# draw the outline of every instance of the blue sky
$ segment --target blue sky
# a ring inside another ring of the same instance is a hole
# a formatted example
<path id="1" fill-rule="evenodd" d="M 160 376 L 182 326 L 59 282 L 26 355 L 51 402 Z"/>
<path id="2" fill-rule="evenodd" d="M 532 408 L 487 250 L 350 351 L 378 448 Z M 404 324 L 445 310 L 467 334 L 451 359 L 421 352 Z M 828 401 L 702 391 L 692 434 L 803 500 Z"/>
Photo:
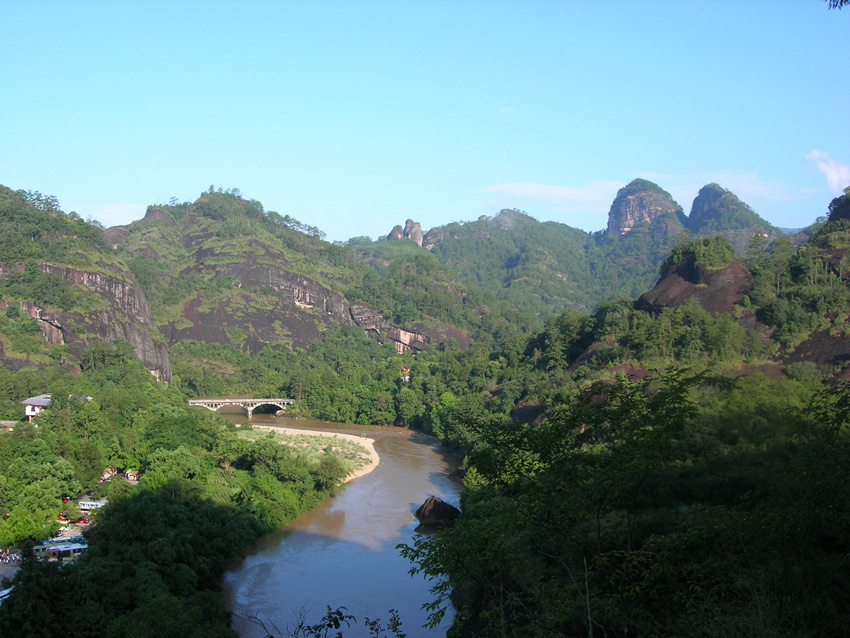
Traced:
<path id="1" fill-rule="evenodd" d="M 2 6 L 4 33 L 0 47 L 0 184 L 55 195 L 64 209 L 111 226 L 141 218 L 148 204 L 193 200 L 210 187 L 239 188 L 243 195 L 325 231 L 329 240 L 383 236 L 410 217 L 427 228 L 516 207 L 543 221 L 557 221 L 592 232 L 604 228 L 615 191 L 636 177 L 651 179 L 672 193 L 687 213 L 700 187 L 713 181 L 733 191 L 767 220 L 781 227 L 802 227 L 826 212 L 829 201 L 850 183 L 850 8 L 830 11 L 823 0 L 534 2 L 377 2 L 29 2 L 6 0 Z"/>

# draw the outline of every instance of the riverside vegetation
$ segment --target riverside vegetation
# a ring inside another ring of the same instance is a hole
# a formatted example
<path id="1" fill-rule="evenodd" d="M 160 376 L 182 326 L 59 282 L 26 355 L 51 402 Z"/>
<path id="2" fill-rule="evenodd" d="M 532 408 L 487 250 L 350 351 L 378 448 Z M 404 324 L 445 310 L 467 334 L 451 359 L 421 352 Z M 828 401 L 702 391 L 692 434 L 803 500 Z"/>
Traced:
<path id="1" fill-rule="evenodd" d="M 416 427 L 441 438 L 465 456 L 463 515 L 453 527 L 404 549 L 415 569 L 435 579 L 434 614 L 453 596 L 456 636 L 573 635 L 835 636 L 848 634 L 850 457 L 847 453 L 850 394 L 842 381 L 849 349 L 850 288 L 845 258 L 850 230 L 850 191 L 830 203 L 827 215 L 793 238 L 764 227 L 740 247 L 721 233 L 740 228 L 724 190 L 708 235 L 683 236 L 682 216 L 666 211 L 617 236 L 558 229 L 590 246 L 563 279 L 553 275 L 546 226 L 517 213 L 441 229 L 444 237 L 432 253 L 408 240 L 325 244 L 319 232 L 243 198 L 237 191 L 206 191 L 197 202 L 155 207 L 146 222 L 107 231 L 60 210 L 53 198 L 6 190 L 0 194 L 2 232 L 0 413 L 19 420 L 21 399 L 48 391 L 57 399 L 34 426 L 20 422 L 0 442 L 0 544 L 42 539 L 54 530 L 62 498 L 93 486 L 111 502 L 89 532 L 89 554 L 63 569 L 26 559 L 0 612 L 1 635 L 56 636 L 70 626 L 83 635 L 232 635 L 218 590 L 225 563 L 245 550 L 262 531 L 277 527 L 335 491 L 350 467 L 339 457 L 298 451 L 263 435 L 250 441 L 215 414 L 186 406 L 186 397 L 247 393 L 294 398 L 296 414 L 328 420 Z M 143 290 L 151 316 L 120 315 L 148 340 L 99 339 L 97 317 L 111 301 L 67 272 L 111 272 Z M 635 297 L 652 286 L 624 281 L 627 252 L 690 295 L 670 305 Z M 148 343 L 167 345 L 170 381 L 156 381 L 140 359 Z M 384 324 L 368 331 L 333 309 L 345 303 L 369 305 Z M 140 486 L 96 481 L 106 465 L 143 470 Z M 402 351 L 387 337 L 396 326 L 423 336 L 425 347 Z M 747 287 L 724 293 L 728 311 L 713 310 L 709 298 L 737 271 Z M 568 299 L 562 286 L 534 301 L 535 280 L 571 281 L 579 295 Z M 511 281 L 474 274 L 471 263 L 509 264 Z M 591 297 L 593 273 L 616 273 L 618 280 Z M 205 307 L 223 323 L 215 336 L 200 330 Z M 70 335 L 64 344 L 46 340 L 48 318 Z M 469 250 L 455 252 L 453 233 Z M 639 198 L 641 183 L 622 195 Z"/>

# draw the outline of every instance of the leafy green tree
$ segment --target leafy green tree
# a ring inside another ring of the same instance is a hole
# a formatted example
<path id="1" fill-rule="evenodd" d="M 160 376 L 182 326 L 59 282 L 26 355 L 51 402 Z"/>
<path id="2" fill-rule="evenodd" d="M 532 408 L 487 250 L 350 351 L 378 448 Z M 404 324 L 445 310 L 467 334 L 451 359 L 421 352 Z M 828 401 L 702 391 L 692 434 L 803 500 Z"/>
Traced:
<path id="1" fill-rule="evenodd" d="M 828 209 L 828 221 L 833 222 L 844 219 L 850 219 L 850 186 L 848 186 L 842 195 L 833 199 L 830 203 Z"/>

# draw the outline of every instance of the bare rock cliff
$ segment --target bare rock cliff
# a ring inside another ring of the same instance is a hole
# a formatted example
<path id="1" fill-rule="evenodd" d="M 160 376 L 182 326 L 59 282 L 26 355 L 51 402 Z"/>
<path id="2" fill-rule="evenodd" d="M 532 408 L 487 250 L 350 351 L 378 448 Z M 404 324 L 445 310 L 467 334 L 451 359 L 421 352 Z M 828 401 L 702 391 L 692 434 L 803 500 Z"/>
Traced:
<path id="1" fill-rule="evenodd" d="M 644 222 L 651 222 L 657 218 L 668 213 L 681 214 L 682 209 L 672 198 L 668 193 L 656 185 L 645 180 L 635 180 L 619 191 L 610 208 L 607 231 L 612 234 L 623 235 L 629 232 L 638 224 Z"/>
<path id="2" fill-rule="evenodd" d="M 286 342 L 295 347 L 306 347 L 319 338 L 323 330 L 335 326 L 352 324 L 347 299 L 307 277 L 286 270 L 285 265 L 270 263 L 251 253 L 243 253 L 239 262 L 210 265 L 206 263 L 216 252 L 203 249 L 196 254 L 197 266 L 185 272 L 186 276 L 214 268 L 213 281 L 231 281 L 230 290 L 216 294 L 201 292 L 184 305 L 181 318 L 160 327 L 170 345 L 185 339 L 219 343 L 234 343 L 247 352 L 258 353 L 266 344 Z"/>

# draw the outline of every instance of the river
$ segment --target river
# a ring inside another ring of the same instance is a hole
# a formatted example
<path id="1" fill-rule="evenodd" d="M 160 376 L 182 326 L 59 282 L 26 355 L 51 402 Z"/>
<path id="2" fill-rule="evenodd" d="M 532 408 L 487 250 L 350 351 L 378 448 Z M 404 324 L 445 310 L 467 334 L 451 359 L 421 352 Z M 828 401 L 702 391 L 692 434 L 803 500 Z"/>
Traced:
<path id="1" fill-rule="evenodd" d="M 397 544 L 411 544 L 418 535 L 414 512 L 430 494 L 459 507 L 459 484 L 448 476 L 459 462 L 430 437 L 399 428 L 328 423 L 316 421 L 281 419 L 255 414 L 253 422 L 301 429 L 351 433 L 372 438 L 381 460 L 376 470 L 351 482 L 340 493 L 313 510 L 303 514 L 282 529 L 265 535 L 248 555 L 226 573 L 223 585 L 230 608 L 234 613 L 233 628 L 244 638 L 259 638 L 266 635 L 261 627 L 240 617 L 253 614 L 275 623 L 284 635 L 303 610 L 308 623 L 318 623 L 327 608 L 345 607 L 358 621 L 343 633 L 346 638 L 368 637 L 364 618 L 389 620 L 389 609 L 398 610 L 403 630 L 409 637 L 444 636 L 451 622 L 449 613 L 440 628 L 430 630 L 422 628 L 428 617 L 421 604 L 432 600 L 431 584 L 420 575 L 409 576 L 410 563 L 398 555 Z M 226 417 L 241 422 L 237 415 L 224 413 Z"/>

